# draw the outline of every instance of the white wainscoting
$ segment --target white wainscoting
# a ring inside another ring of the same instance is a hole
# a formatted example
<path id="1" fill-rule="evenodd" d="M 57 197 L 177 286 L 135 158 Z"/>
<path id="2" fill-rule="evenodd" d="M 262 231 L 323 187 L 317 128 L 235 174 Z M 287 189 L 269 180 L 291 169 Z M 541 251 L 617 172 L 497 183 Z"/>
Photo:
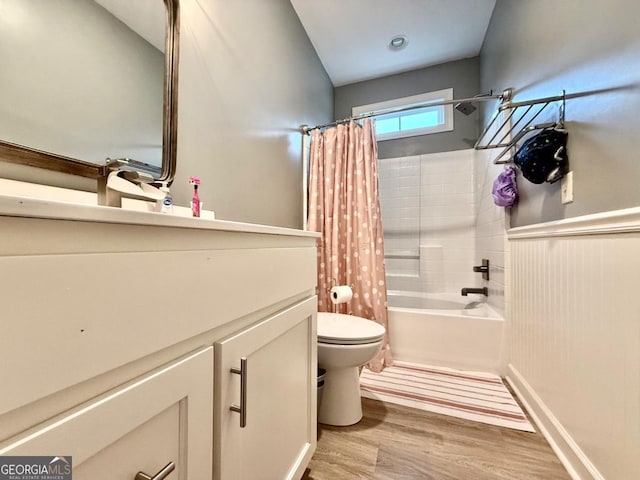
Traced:
<path id="1" fill-rule="evenodd" d="M 511 285 L 508 380 L 523 400 L 574 479 L 626 480 L 640 477 L 640 338 L 640 208 L 589 216 L 508 230 L 511 258 Z"/>

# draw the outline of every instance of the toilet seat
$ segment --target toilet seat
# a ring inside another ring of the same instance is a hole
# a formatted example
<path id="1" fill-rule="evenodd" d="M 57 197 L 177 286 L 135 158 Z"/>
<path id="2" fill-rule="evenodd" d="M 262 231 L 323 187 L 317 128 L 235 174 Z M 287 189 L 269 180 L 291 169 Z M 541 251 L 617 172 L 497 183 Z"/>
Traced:
<path id="1" fill-rule="evenodd" d="M 385 328 L 374 321 L 351 315 L 325 312 L 319 312 L 317 318 L 317 327 L 318 333 L 317 338 L 319 343 L 341 345 L 359 345 L 379 342 L 383 339 L 385 332 Z"/>

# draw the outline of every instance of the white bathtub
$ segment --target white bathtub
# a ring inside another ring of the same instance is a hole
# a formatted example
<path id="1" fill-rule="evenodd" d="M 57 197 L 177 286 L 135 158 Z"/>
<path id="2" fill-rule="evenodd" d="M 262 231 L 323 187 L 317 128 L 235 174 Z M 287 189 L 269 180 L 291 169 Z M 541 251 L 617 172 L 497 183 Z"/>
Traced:
<path id="1" fill-rule="evenodd" d="M 389 328 L 392 356 L 397 360 L 421 364 L 496 373 L 500 375 L 504 373 L 505 343 L 505 332 L 504 319 L 498 315 L 483 301 L 484 297 L 473 295 L 468 297 L 452 294 L 426 294 L 411 292 L 388 291 Z"/>

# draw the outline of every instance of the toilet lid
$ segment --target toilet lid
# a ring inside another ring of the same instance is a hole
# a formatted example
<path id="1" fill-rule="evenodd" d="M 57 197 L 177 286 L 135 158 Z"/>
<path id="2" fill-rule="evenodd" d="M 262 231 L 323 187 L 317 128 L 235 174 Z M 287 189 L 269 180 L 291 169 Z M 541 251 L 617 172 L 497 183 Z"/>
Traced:
<path id="1" fill-rule="evenodd" d="M 323 343 L 350 345 L 372 343 L 382 340 L 385 333 L 385 328 L 381 325 L 373 321 L 356 316 L 336 313 L 318 312 L 317 319 L 318 342 Z"/>

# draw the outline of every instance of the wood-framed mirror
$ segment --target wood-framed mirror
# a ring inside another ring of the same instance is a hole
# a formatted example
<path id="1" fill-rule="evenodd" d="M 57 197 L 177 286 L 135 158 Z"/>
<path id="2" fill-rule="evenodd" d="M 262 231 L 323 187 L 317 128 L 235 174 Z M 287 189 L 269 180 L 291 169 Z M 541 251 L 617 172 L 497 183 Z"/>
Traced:
<path id="1" fill-rule="evenodd" d="M 1 0 L 0 5 L 0 56 L 3 66 L 0 70 L 0 90 L 4 93 L 0 106 L 0 160 L 96 179 L 105 178 L 112 169 L 129 169 L 143 171 L 159 181 L 171 181 L 175 172 L 176 162 L 179 0 L 25 0 Z"/>

